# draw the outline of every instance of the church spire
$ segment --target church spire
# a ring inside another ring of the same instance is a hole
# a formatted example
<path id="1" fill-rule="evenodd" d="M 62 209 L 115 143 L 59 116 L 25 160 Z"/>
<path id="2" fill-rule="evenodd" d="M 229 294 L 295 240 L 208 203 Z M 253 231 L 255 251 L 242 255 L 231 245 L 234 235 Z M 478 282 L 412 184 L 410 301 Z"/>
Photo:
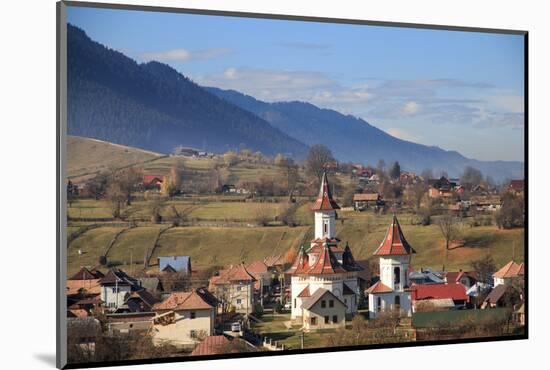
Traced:
<path id="1" fill-rule="evenodd" d="M 334 200 L 332 197 L 332 193 L 328 182 L 326 170 L 325 172 L 324 170 L 322 179 L 318 196 L 311 210 L 314 211 L 332 211 L 340 208 L 338 204 Z"/>
<path id="2" fill-rule="evenodd" d="M 385 237 L 378 248 L 374 253 L 375 256 L 402 255 L 409 255 L 417 252 L 412 247 L 406 240 L 399 223 L 397 218 L 394 213 L 392 221 L 388 229 Z"/>

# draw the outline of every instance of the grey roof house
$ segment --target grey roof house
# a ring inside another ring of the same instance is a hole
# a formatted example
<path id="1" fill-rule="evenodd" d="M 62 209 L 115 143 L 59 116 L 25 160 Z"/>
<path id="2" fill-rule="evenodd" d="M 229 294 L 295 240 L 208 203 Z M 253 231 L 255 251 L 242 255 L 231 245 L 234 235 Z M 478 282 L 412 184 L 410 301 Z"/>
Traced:
<path id="1" fill-rule="evenodd" d="M 162 256 L 158 258 L 159 272 L 178 272 L 182 273 L 186 275 L 191 275 L 191 261 L 190 256 Z"/>

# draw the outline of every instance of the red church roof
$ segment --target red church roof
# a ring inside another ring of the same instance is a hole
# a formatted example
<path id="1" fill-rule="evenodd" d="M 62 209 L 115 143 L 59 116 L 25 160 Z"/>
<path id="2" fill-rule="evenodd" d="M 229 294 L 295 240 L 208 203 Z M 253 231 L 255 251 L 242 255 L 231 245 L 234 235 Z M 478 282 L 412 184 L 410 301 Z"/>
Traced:
<path id="1" fill-rule="evenodd" d="M 329 246 L 325 244 L 322 252 L 319 256 L 315 263 L 307 272 L 309 274 L 329 274 L 342 273 L 347 272 L 340 264 L 334 255 Z"/>
<path id="2" fill-rule="evenodd" d="M 329 211 L 333 210 L 340 209 L 337 203 L 333 200 L 330 187 L 328 183 L 326 172 L 324 171 L 322 180 L 318 197 L 311 209 L 313 211 Z"/>
<path id="3" fill-rule="evenodd" d="M 307 254 L 305 253 L 303 245 L 300 248 L 295 260 L 291 267 L 285 272 L 288 274 L 295 274 L 304 273 L 306 269 L 307 269 L 309 265 L 308 260 L 309 258 Z"/>
<path id="4" fill-rule="evenodd" d="M 375 256 L 394 255 L 409 255 L 416 252 L 410 245 L 405 238 L 402 231 L 396 216 L 394 214 L 392 222 L 388 229 L 388 230 L 384 239 L 378 248 L 374 253 Z"/>
<path id="5" fill-rule="evenodd" d="M 369 294 L 385 293 L 389 293 L 393 290 L 389 287 L 385 285 L 380 281 L 379 281 L 373 285 L 366 290 L 366 293 Z"/>

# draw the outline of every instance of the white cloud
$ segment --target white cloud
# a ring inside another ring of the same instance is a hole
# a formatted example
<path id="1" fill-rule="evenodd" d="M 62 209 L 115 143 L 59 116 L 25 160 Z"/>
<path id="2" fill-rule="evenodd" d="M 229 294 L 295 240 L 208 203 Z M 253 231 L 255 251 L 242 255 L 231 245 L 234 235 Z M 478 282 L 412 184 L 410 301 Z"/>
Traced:
<path id="1" fill-rule="evenodd" d="M 141 59 L 145 61 L 171 61 L 184 62 L 192 60 L 201 60 L 210 59 L 226 55 L 232 52 L 230 49 L 222 48 L 217 48 L 197 50 L 192 51 L 181 48 L 174 49 L 163 51 L 141 53 Z"/>
<path id="2" fill-rule="evenodd" d="M 406 102 L 403 108 L 403 113 L 407 115 L 413 115 L 419 112 L 420 108 L 419 104 L 413 101 Z"/>

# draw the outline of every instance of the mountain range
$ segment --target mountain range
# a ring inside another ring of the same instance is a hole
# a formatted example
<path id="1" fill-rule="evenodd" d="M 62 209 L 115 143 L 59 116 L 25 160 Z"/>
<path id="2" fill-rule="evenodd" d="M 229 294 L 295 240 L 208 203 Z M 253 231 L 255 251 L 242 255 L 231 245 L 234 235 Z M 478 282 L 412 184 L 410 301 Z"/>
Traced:
<path id="1" fill-rule="evenodd" d="M 215 152 L 221 152 L 244 145 L 248 148 L 269 155 L 284 153 L 298 159 L 305 158 L 309 146 L 320 143 L 329 147 L 337 159 L 342 161 L 375 165 L 380 158 L 388 164 L 398 160 L 403 169 L 419 172 L 430 167 L 434 172 L 445 171 L 452 176 L 458 176 L 466 166 L 473 166 L 498 181 L 510 178 L 523 178 L 523 163 L 514 161 L 483 161 L 467 158 L 455 151 L 448 151 L 435 146 L 427 146 L 396 138 L 359 118 L 328 109 L 323 109 L 309 103 L 296 101 L 268 103 L 236 91 L 200 86 L 169 66 L 158 62 L 139 63 L 119 52 L 108 48 L 92 40 L 79 28 L 68 24 L 68 133 L 166 153 L 179 145 L 189 146 Z"/>

